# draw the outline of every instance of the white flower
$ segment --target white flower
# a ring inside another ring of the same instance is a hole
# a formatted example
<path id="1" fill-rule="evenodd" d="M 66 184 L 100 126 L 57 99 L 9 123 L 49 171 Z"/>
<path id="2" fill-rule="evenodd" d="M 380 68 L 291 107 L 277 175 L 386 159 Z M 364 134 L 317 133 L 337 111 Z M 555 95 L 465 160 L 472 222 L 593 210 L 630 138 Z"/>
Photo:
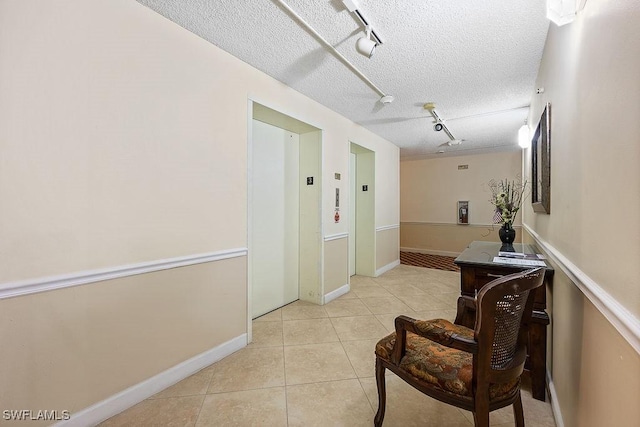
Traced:
<path id="1" fill-rule="evenodd" d="M 526 186 L 526 182 L 524 183 L 518 180 L 510 181 L 505 179 L 500 181 L 492 180 L 488 183 L 493 196 L 490 202 L 494 205 L 501 216 L 501 222 L 504 224 L 510 224 L 514 221 L 521 204 L 522 199 Z"/>

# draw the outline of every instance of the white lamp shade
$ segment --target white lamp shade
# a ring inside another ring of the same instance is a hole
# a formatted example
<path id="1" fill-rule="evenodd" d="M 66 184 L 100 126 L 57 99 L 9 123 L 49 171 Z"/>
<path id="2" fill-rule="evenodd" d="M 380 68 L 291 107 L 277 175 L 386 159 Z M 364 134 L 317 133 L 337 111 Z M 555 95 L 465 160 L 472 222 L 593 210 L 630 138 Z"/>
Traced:
<path id="1" fill-rule="evenodd" d="M 524 149 L 529 147 L 531 142 L 530 138 L 530 134 L 529 127 L 525 124 L 519 129 L 518 134 L 518 143 L 520 147 Z"/>
<path id="2" fill-rule="evenodd" d="M 367 37 L 362 37 L 357 40 L 356 45 L 356 50 L 361 54 L 370 58 L 374 54 L 376 46 L 376 42 L 372 40 Z"/>

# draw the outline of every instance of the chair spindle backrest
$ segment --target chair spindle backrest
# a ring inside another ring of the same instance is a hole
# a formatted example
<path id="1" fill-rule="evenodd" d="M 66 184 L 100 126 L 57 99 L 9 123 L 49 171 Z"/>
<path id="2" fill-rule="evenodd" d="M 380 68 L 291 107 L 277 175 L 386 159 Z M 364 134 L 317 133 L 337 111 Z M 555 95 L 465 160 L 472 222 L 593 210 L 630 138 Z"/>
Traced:
<path id="1" fill-rule="evenodd" d="M 530 321 L 533 302 L 533 290 L 543 283 L 544 269 L 536 268 L 497 279 L 483 287 L 478 295 L 478 307 L 476 323 L 476 338 L 491 348 L 490 357 L 484 358 L 488 364 L 487 368 L 494 370 L 501 370 L 514 367 L 511 366 L 515 356 L 519 349 L 527 344 L 523 342 L 522 325 Z"/>
<path id="2" fill-rule="evenodd" d="M 514 357 L 517 347 L 520 327 L 528 296 L 530 291 L 503 295 L 496 303 L 495 308 L 495 328 L 494 339 L 492 347 L 491 366 L 492 369 L 502 369 L 508 365 Z"/>

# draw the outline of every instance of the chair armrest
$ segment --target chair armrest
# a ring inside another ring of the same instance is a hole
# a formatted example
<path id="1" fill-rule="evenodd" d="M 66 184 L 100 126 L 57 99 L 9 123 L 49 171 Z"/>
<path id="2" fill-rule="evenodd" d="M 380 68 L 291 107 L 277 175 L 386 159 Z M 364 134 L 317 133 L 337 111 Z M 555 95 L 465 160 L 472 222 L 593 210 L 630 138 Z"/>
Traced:
<path id="1" fill-rule="evenodd" d="M 406 353 L 406 335 L 407 331 L 423 337 L 447 347 L 453 348 L 474 354 L 478 353 L 478 346 L 476 341 L 440 328 L 433 328 L 429 330 L 422 330 L 416 326 L 416 320 L 407 316 L 402 315 L 395 318 L 396 338 L 392 356 L 392 362 L 397 365 Z"/>
<path id="2" fill-rule="evenodd" d="M 475 298 L 468 296 L 463 295 L 458 297 L 457 306 L 457 311 L 456 318 L 453 324 L 460 325 L 469 327 L 473 327 L 475 323 L 475 319 L 477 307 L 477 303 Z"/>

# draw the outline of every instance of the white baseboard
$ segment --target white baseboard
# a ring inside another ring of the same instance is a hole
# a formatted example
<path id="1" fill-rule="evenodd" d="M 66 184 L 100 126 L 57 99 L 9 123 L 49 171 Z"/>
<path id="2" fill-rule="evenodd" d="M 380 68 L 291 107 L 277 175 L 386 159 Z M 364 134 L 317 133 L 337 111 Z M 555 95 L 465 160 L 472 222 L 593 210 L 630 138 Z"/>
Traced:
<path id="1" fill-rule="evenodd" d="M 564 424 L 557 395 L 554 384 L 549 372 L 548 370 L 546 374 L 547 378 L 547 382 L 549 389 L 549 396 L 553 414 L 555 421 L 557 427 L 564 427 Z"/>
<path id="2" fill-rule="evenodd" d="M 72 413 L 70 419 L 57 423 L 54 427 L 68 427 L 96 425 L 105 420 L 129 408 L 206 367 L 239 350 L 247 345 L 247 335 L 243 334 L 170 368 L 152 377 L 78 412 Z"/>
<path id="3" fill-rule="evenodd" d="M 400 265 L 400 260 L 398 259 L 376 270 L 375 274 L 375 278 L 394 268 L 399 265 Z"/>
<path id="4" fill-rule="evenodd" d="M 439 251 L 437 250 L 424 249 L 414 248 L 402 247 L 401 246 L 400 251 L 405 252 L 411 252 L 425 254 L 444 256 L 452 257 L 456 257 L 460 255 L 460 252 Z"/>
<path id="5" fill-rule="evenodd" d="M 323 300 L 323 304 L 326 304 L 331 301 L 349 292 L 350 290 L 350 286 L 349 284 L 345 284 L 339 288 L 326 294 Z"/>

